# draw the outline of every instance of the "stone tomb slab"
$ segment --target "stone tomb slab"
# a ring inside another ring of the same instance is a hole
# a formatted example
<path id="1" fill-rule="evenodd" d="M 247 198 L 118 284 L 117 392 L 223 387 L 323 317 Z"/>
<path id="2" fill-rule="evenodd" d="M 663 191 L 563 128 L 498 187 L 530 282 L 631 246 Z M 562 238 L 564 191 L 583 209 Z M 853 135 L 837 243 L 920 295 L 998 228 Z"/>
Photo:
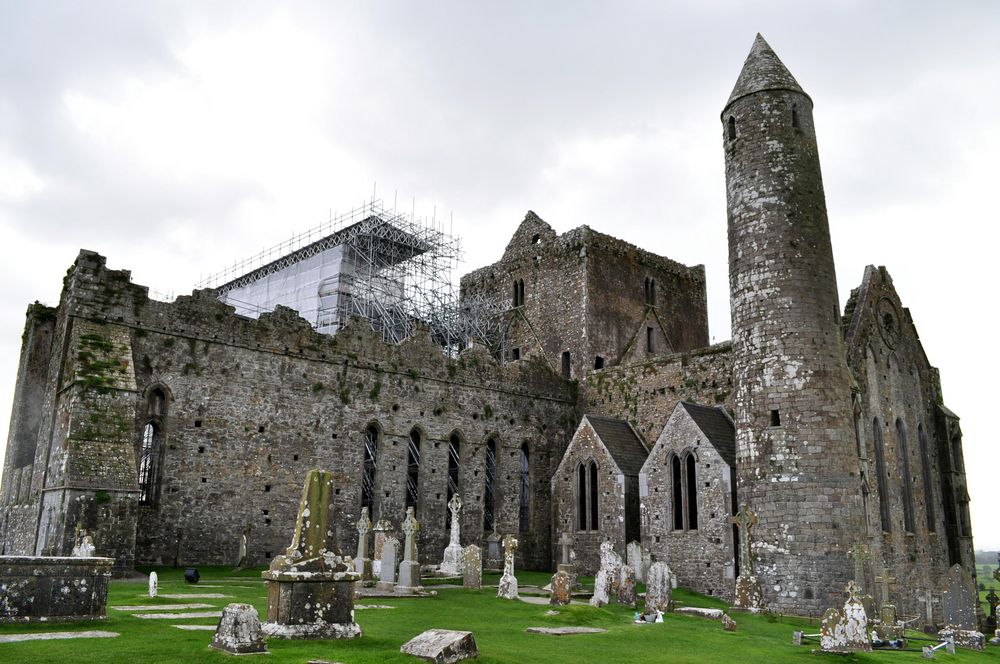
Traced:
<path id="1" fill-rule="evenodd" d="M 218 593 L 176 593 L 170 594 L 160 593 L 159 597 L 171 599 L 218 599 L 229 598 L 232 596 Z"/>
<path id="2" fill-rule="evenodd" d="M 213 632 L 217 629 L 217 625 L 196 625 L 178 624 L 171 626 L 182 630 L 189 631 L 213 631 Z"/>
<path id="3" fill-rule="evenodd" d="M 420 634 L 401 646 L 400 651 L 405 654 L 409 654 L 421 659 L 439 664 L 452 664 L 466 659 L 478 657 L 479 652 L 472 632 L 438 629 L 431 629 Z"/>
<path id="4" fill-rule="evenodd" d="M 201 603 L 187 603 L 185 604 L 172 604 L 150 605 L 120 606 L 114 606 L 110 608 L 120 611 L 140 612 L 159 611 L 174 611 L 212 608 L 212 605 Z"/>
<path id="5" fill-rule="evenodd" d="M 608 632 L 603 628 L 572 626 L 565 627 L 530 627 L 525 630 L 527 633 L 557 636 L 580 634 L 594 634 Z"/>
<path id="6" fill-rule="evenodd" d="M 114 638 L 121 635 L 115 632 L 103 631 L 96 630 L 94 631 L 60 632 L 48 632 L 0 635 L 0 643 L 22 642 L 26 641 L 83 638 Z"/>
<path id="7" fill-rule="evenodd" d="M 173 620 L 203 618 L 219 618 L 223 615 L 221 610 L 215 611 L 202 611 L 175 613 L 142 613 L 132 614 L 136 617 L 142 619 L 160 619 Z"/>

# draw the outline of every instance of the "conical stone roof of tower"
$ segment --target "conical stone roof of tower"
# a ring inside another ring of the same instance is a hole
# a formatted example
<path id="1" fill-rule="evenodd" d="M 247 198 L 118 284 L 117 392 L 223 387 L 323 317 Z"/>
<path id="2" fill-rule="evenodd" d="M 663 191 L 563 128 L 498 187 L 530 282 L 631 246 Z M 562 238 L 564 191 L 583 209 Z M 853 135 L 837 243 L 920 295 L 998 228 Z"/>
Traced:
<path id="1" fill-rule="evenodd" d="M 808 96 L 762 36 L 758 33 L 733 90 L 726 105 L 727 107 L 737 99 L 747 95 L 765 90 L 789 90 L 798 92 Z"/>

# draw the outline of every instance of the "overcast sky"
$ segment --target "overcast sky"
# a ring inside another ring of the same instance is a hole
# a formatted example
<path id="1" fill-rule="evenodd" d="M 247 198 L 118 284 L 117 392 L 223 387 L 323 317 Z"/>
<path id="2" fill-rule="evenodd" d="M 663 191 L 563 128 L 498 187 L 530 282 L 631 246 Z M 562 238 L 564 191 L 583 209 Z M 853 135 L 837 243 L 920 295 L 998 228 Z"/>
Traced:
<path id="1" fill-rule="evenodd" d="M 886 265 L 915 321 L 930 362 L 940 368 L 946 404 L 962 417 L 977 548 L 1000 548 L 995 479 L 1000 471 L 1000 451 L 990 419 L 998 370 L 994 341 L 998 157 L 1000 153 L 1000 3 L 888 1 L 730 2 L 375 2 L 355 3 L 189 2 L 7 2 L 0 3 L 0 247 L 0 432 L 6 430 L 27 303 L 57 303 L 62 277 L 81 247 L 105 254 L 110 267 L 132 269 L 134 281 L 164 292 L 187 293 L 201 277 L 302 231 L 376 194 L 422 216 L 452 217 L 467 250 L 464 272 L 494 261 L 529 208 L 562 232 L 584 223 L 681 262 L 706 265 L 712 340 L 730 338 L 721 111 L 757 31 L 762 33 L 813 99 L 842 304 L 869 264 Z"/>

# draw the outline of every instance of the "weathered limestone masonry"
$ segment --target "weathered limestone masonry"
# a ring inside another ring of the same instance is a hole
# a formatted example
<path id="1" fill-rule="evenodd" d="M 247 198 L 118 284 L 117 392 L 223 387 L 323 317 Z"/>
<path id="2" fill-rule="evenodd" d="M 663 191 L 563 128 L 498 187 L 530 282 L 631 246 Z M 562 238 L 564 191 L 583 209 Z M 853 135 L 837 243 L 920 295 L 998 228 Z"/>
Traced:
<path id="1" fill-rule="evenodd" d="M 757 571 L 764 579 L 766 602 L 776 610 L 818 613 L 838 600 L 839 591 L 851 577 L 851 563 L 846 554 L 864 525 L 851 413 L 851 381 L 841 336 L 838 294 L 812 112 L 812 102 L 759 34 L 722 115 L 728 202 L 730 271 L 739 499 L 758 513 Z"/>
<path id="2" fill-rule="evenodd" d="M 509 338 L 506 360 L 541 354 L 554 369 L 574 378 L 582 378 L 597 365 L 614 366 L 628 359 L 651 357 L 706 346 L 708 338 L 704 267 L 688 267 L 583 226 L 558 236 L 549 225 L 530 211 L 511 239 L 500 261 L 465 275 L 460 282 L 463 300 L 480 296 L 506 312 Z M 516 283 L 523 283 L 523 301 L 514 296 Z"/>
<path id="3" fill-rule="evenodd" d="M 711 412 L 712 408 L 678 404 L 654 445 L 639 475 L 642 524 L 642 544 L 659 561 L 667 561 L 682 586 L 707 594 L 732 600 L 736 573 L 733 527 L 730 522 L 736 490 L 734 460 L 724 458 L 732 455 L 732 449 L 721 451 L 691 417 L 689 407 Z M 697 495 L 693 512 L 683 513 L 688 506 L 683 485 L 686 480 Z M 694 477 L 685 477 L 688 454 L 692 460 Z M 729 424 L 726 414 L 716 411 L 715 416 Z M 682 480 L 681 486 L 673 486 L 677 479 Z M 676 464 L 677 476 L 671 478 Z"/>
<path id="4" fill-rule="evenodd" d="M 497 528 L 515 533 L 519 522 L 519 451 L 525 441 L 530 445 L 531 531 L 522 534 L 519 565 L 546 569 L 551 559 L 549 481 L 577 418 L 570 386 L 537 360 L 500 367 L 479 348 L 450 361 L 421 332 L 398 346 L 385 345 L 365 324 L 353 324 L 334 337 L 319 334 L 293 312 L 283 307 L 254 321 L 239 318 L 207 290 L 168 304 L 148 299 L 146 288 L 129 283 L 129 272 L 106 270 L 103 257 L 84 251 L 69 272 L 60 306 L 54 314 L 52 353 L 41 407 L 35 469 L 32 491 L 33 524 L 10 518 L 23 506 L 12 506 L 10 469 L 4 479 L 6 502 L 3 541 L 8 553 L 70 553 L 78 525 L 94 534 L 98 554 L 116 557 L 121 570 L 132 566 L 133 550 L 142 562 L 236 563 L 241 536 L 250 525 L 249 560 L 259 562 L 283 550 L 296 515 L 300 477 L 309 468 L 328 465 L 335 473 L 339 544 L 345 551 L 356 548 L 365 430 L 373 423 L 379 432 L 374 515 L 399 524 L 404 513 L 408 438 L 414 429 L 422 435 L 418 514 L 424 525 L 419 546 L 425 564 L 439 560 L 449 538 L 445 527 L 448 440 L 454 431 L 461 437 L 460 491 L 465 498 L 462 529 L 469 541 L 482 541 L 486 438 L 497 440 Z M 144 428 L 150 420 L 157 422 L 152 491 L 140 507 L 136 478 Z M 42 525 L 34 542 L 40 492 L 45 494 Z"/>
<path id="5" fill-rule="evenodd" d="M 861 286 L 852 292 L 843 321 L 848 350 L 848 361 L 856 380 L 854 405 L 859 463 L 866 497 L 866 526 L 875 560 L 884 561 L 892 570 L 899 588 L 909 589 L 893 598 L 901 615 L 925 615 L 925 605 L 918 596 L 939 594 L 950 566 L 958 563 L 974 576 L 975 568 L 967 490 L 958 418 L 943 405 L 939 374 L 928 362 L 908 310 L 904 308 L 885 267 L 867 267 Z M 867 570 L 866 588 L 874 587 L 874 570 Z M 941 621 L 941 603 L 935 603 L 935 621 Z"/>

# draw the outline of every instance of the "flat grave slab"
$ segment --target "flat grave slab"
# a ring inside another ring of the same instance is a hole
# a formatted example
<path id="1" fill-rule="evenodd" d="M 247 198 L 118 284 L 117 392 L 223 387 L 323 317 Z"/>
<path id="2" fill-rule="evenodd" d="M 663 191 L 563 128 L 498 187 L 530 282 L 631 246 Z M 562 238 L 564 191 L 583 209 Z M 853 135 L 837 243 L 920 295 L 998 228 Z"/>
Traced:
<path id="1" fill-rule="evenodd" d="M 191 631 L 214 631 L 218 628 L 214 625 L 188 625 L 180 624 L 171 626 L 182 630 Z"/>
<path id="2" fill-rule="evenodd" d="M 201 603 L 188 603 L 184 604 L 141 605 L 127 606 L 114 606 L 110 608 L 120 611 L 141 611 L 145 612 L 152 611 L 171 611 L 197 609 L 212 608 L 213 605 Z"/>
<path id="3" fill-rule="evenodd" d="M 45 640 L 64 639 L 87 638 L 112 638 L 117 637 L 121 634 L 114 632 L 96 630 L 94 631 L 62 632 L 48 632 L 0 635 L 0 643 L 21 642 L 26 641 Z"/>
<path id="4" fill-rule="evenodd" d="M 166 619 L 170 620 L 198 618 L 218 618 L 222 616 L 222 610 L 216 611 L 187 612 L 179 613 L 143 613 L 133 614 L 135 617 L 143 619 Z"/>
<path id="5" fill-rule="evenodd" d="M 559 636 L 566 635 L 603 633 L 608 631 L 602 628 L 567 626 L 565 627 L 557 627 L 553 628 L 547 627 L 530 627 L 525 630 L 527 633 L 549 635 Z"/>
<path id="6" fill-rule="evenodd" d="M 161 593 L 157 596 L 170 599 L 214 599 L 229 598 L 232 596 L 218 593 Z"/>

